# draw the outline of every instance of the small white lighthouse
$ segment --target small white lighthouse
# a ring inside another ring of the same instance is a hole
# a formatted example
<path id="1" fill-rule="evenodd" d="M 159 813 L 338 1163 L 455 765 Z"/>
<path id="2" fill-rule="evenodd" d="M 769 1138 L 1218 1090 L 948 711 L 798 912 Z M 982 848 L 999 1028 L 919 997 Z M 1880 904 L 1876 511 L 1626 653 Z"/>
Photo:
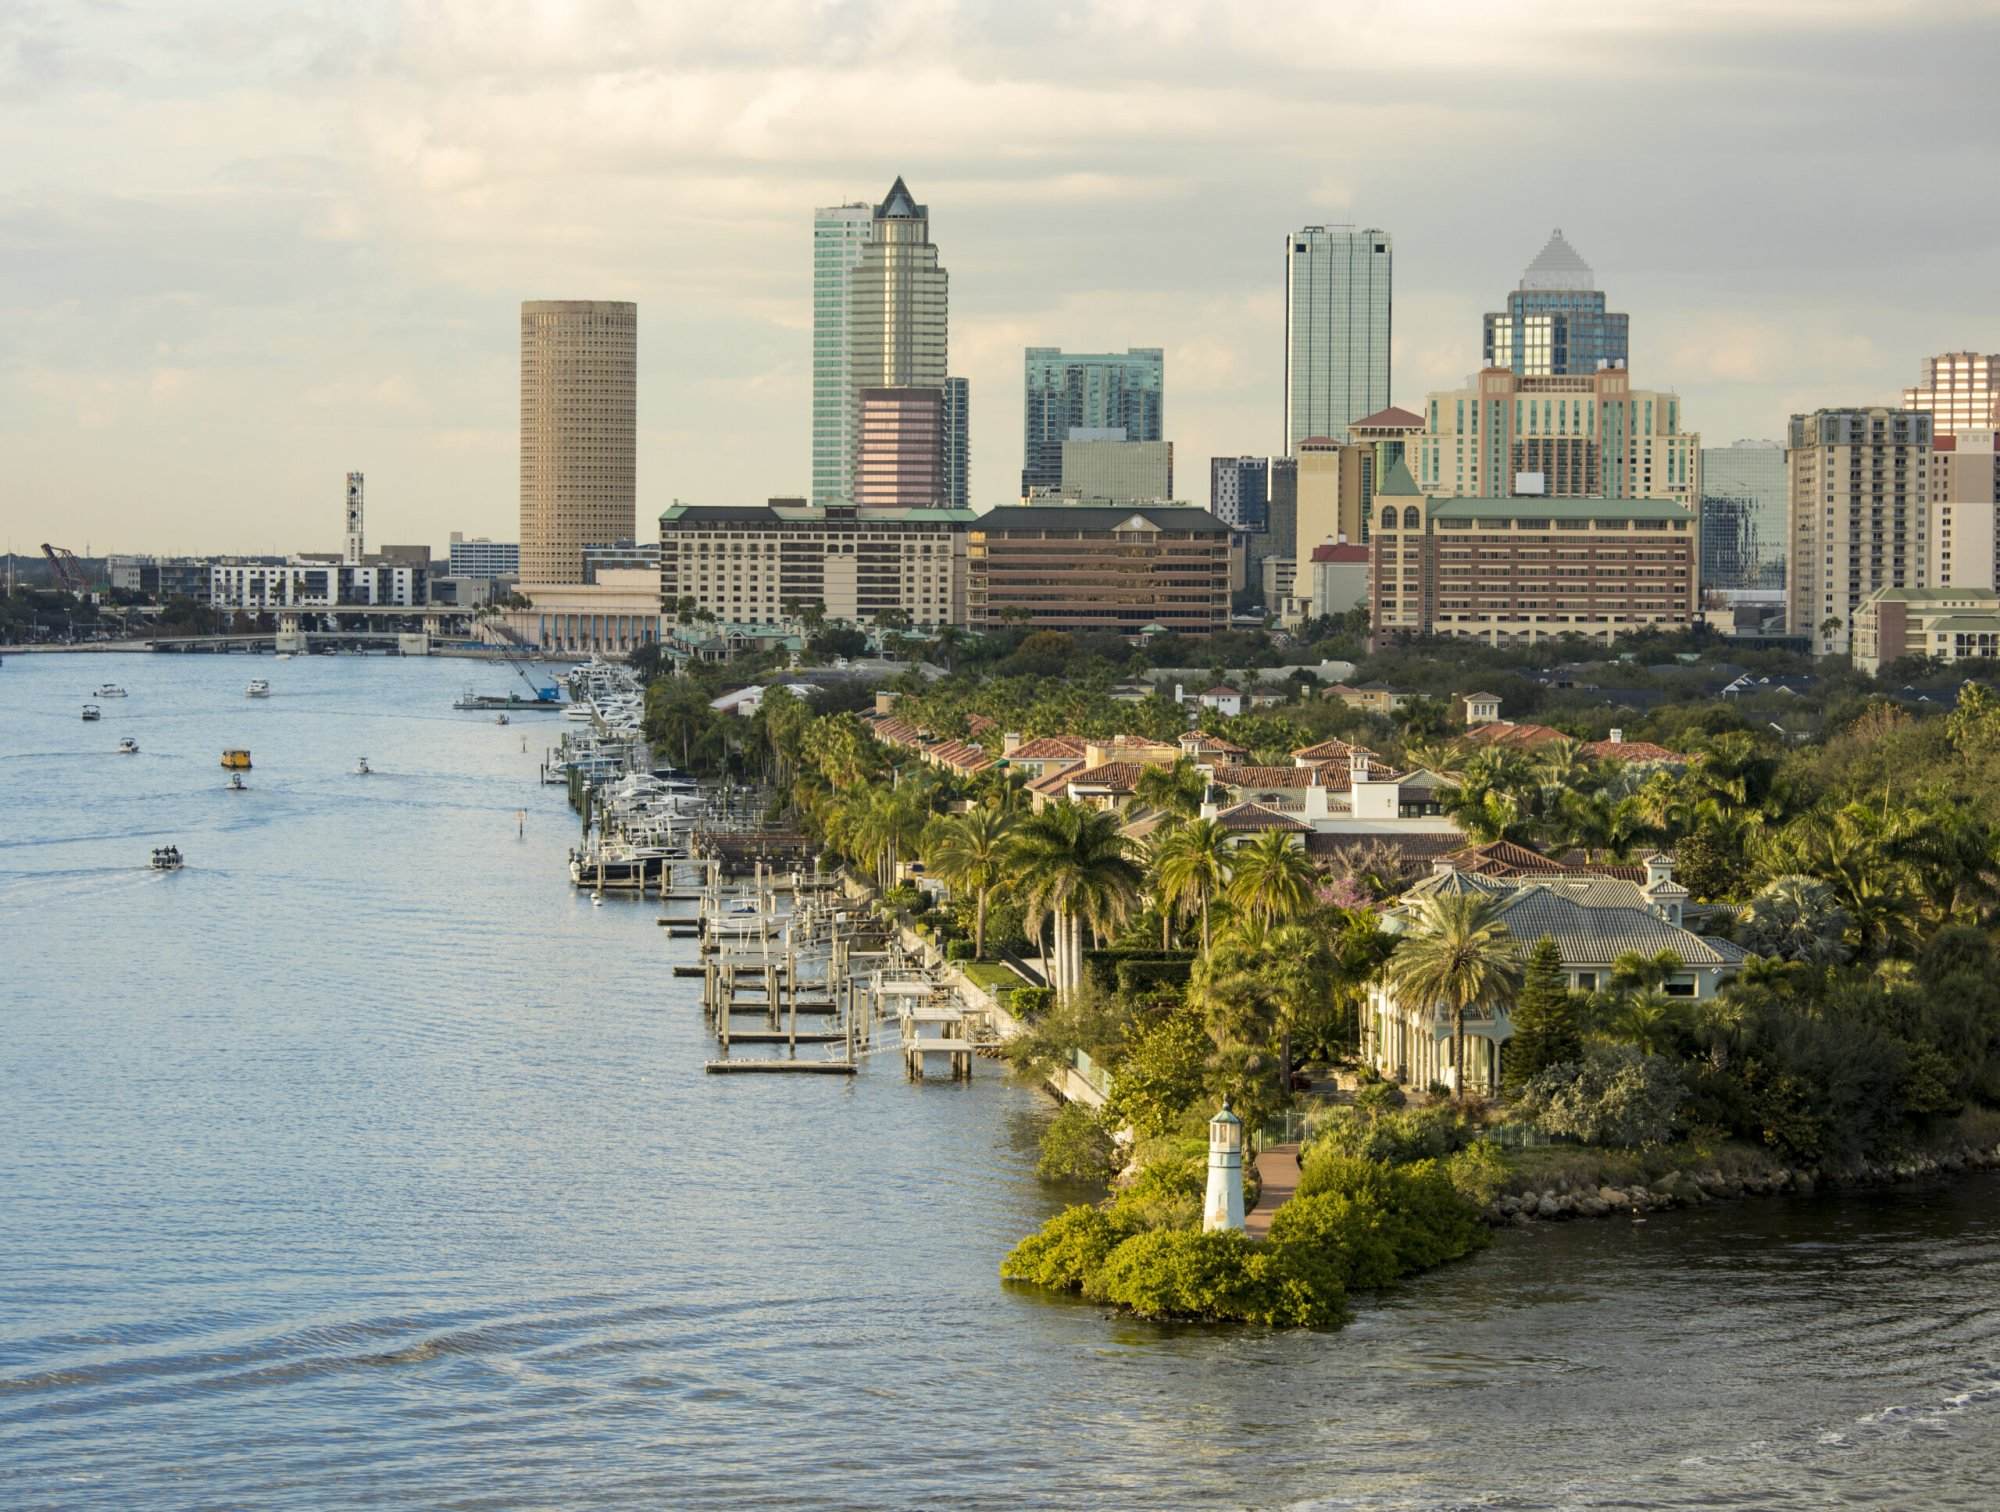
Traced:
<path id="1" fill-rule="evenodd" d="M 1244 1228 L 1243 1191 L 1243 1125 L 1225 1099 L 1222 1109 L 1211 1119 L 1208 1170 L 1203 1226 L 1204 1231 Z"/>

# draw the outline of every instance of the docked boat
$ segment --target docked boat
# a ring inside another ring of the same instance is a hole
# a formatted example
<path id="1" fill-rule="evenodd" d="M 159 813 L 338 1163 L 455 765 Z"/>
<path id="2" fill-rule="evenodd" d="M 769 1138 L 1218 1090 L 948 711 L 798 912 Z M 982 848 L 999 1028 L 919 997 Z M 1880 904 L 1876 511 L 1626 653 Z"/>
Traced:
<path id="1" fill-rule="evenodd" d="M 370 775 L 372 771 L 367 757 L 365 755 L 358 758 L 355 770 L 355 775 Z"/>
<path id="2" fill-rule="evenodd" d="M 250 681 L 246 689 L 246 696 L 252 698 L 264 698 L 270 696 L 270 686 L 267 680 L 255 679 Z"/>
<path id="3" fill-rule="evenodd" d="M 243 748 L 227 748 L 222 752 L 221 767 L 236 771 L 248 770 L 252 768 L 251 751 Z"/>
<path id="4" fill-rule="evenodd" d="M 135 738 L 128 736 L 120 739 L 117 750 L 121 754 L 135 754 L 139 753 L 139 747 Z"/>
<path id="5" fill-rule="evenodd" d="M 155 848 L 151 851 L 150 868 L 156 871 L 171 871 L 181 869 L 184 864 L 183 855 L 174 844 Z"/>
<path id="6" fill-rule="evenodd" d="M 101 719 L 101 711 L 95 703 L 83 705 L 80 718 L 85 721 L 96 721 Z"/>
<path id="7" fill-rule="evenodd" d="M 126 690 L 117 685 L 106 683 L 97 689 L 94 696 L 101 699 L 110 698 L 123 698 L 128 696 Z"/>
<path id="8" fill-rule="evenodd" d="M 247 785 L 244 781 L 240 772 L 232 772 L 226 789 L 230 791 L 247 791 Z"/>

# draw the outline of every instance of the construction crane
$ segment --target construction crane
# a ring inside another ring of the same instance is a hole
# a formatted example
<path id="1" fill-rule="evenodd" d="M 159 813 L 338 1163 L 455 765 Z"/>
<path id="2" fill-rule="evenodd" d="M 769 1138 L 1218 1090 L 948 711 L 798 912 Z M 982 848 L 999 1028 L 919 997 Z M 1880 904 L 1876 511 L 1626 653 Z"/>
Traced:
<path id="1" fill-rule="evenodd" d="M 559 700 L 559 690 L 554 686 L 545 684 L 534 675 L 529 655 L 531 648 L 525 638 L 504 623 L 494 621 L 489 625 L 499 638 L 500 649 L 511 667 L 527 684 L 538 702 L 553 703 Z"/>
<path id="2" fill-rule="evenodd" d="M 45 542 L 41 544 L 41 549 L 51 565 L 59 586 L 77 596 L 82 597 L 87 591 L 80 564 L 74 553 L 66 548 L 55 546 Z"/>

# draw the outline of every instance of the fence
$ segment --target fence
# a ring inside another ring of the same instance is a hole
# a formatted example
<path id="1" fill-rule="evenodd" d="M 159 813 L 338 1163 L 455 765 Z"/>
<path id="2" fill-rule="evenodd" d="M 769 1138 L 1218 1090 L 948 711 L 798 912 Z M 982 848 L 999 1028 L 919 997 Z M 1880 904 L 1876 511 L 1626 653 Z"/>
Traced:
<path id="1" fill-rule="evenodd" d="M 1069 1057 L 1072 1068 L 1101 1095 L 1108 1098 L 1111 1093 L 1112 1081 L 1108 1072 L 1095 1064 L 1087 1054 L 1079 1049 L 1072 1049 Z"/>

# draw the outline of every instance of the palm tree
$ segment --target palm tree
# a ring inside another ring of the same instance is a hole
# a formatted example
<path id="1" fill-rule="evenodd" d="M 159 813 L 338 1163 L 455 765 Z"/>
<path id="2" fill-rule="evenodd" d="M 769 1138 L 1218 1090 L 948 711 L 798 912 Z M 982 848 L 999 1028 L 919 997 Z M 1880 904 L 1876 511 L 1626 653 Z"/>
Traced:
<path id="1" fill-rule="evenodd" d="M 1200 913 L 1202 951 L 1205 956 L 1211 948 L 1210 917 L 1212 899 L 1221 894 L 1229 881 L 1232 835 L 1215 819 L 1196 819 L 1178 827 L 1162 839 L 1154 853 L 1155 883 L 1163 908 Z"/>
<path id="2" fill-rule="evenodd" d="M 1452 1022 L 1454 1078 L 1458 1095 L 1465 1095 L 1464 1021 L 1467 1010 L 1483 1004 L 1492 1010 L 1510 1006 L 1523 978 L 1517 943 L 1497 913 L 1493 899 L 1477 894 L 1442 894 L 1422 897 L 1413 911 L 1410 928 L 1383 970 L 1400 998 L 1422 1004 L 1433 1013 L 1449 1013 Z"/>
<path id="3" fill-rule="evenodd" d="M 1006 873 L 1014 844 L 1015 822 L 1013 816 L 1001 810 L 981 807 L 938 823 L 926 849 L 926 868 L 952 887 L 972 890 L 976 900 L 974 956 L 983 957 L 989 898 Z"/>
<path id="4" fill-rule="evenodd" d="M 1059 997 L 1069 995 L 1081 981 L 1082 929 L 1087 923 L 1098 936 L 1122 923 L 1135 904 L 1144 875 L 1129 857 L 1118 814 L 1070 805 L 1049 808 L 1023 825 L 1013 855 L 1026 903 L 1028 928 L 1038 936 L 1045 918 L 1054 920 L 1053 984 Z"/>
<path id="5" fill-rule="evenodd" d="M 1228 892 L 1230 902 L 1259 920 L 1268 928 L 1303 913 L 1311 901 L 1318 874 L 1297 836 L 1280 830 L 1266 830 L 1235 849 Z"/>
<path id="6" fill-rule="evenodd" d="M 1148 766 L 1140 774 L 1135 785 L 1135 797 L 1140 803 L 1165 815 L 1161 828 L 1170 829 L 1198 815 L 1207 789 L 1206 780 L 1190 760 L 1183 756 L 1171 766 Z"/>

